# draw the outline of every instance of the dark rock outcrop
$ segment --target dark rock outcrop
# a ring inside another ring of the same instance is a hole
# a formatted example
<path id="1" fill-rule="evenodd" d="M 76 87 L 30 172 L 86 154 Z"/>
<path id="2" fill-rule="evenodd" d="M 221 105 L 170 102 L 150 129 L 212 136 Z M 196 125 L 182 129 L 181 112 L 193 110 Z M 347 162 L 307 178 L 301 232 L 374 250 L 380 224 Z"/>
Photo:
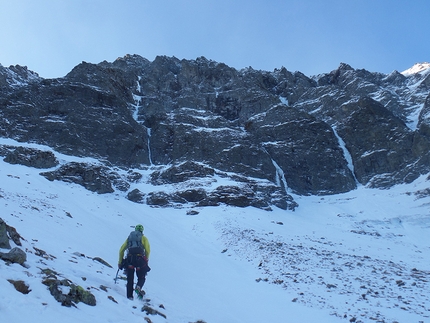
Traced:
<path id="1" fill-rule="evenodd" d="M 89 190 L 101 194 L 114 192 L 109 174 L 109 170 L 106 166 L 88 164 L 84 163 L 71 162 L 54 171 L 40 173 L 50 181 L 58 180 L 78 184 L 83 186 Z"/>
<path id="2" fill-rule="evenodd" d="M 23 147 L 13 147 L 6 155 L 3 161 L 13 164 L 19 164 L 31 167 L 43 169 L 44 168 L 50 168 L 54 167 L 58 165 L 58 161 L 55 156 L 51 151 L 43 151 L 36 149 L 29 148 Z"/>
<path id="3" fill-rule="evenodd" d="M 151 174 L 151 184 L 158 185 L 184 182 L 194 178 L 203 178 L 208 176 L 212 176 L 215 174 L 215 170 L 205 165 L 199 164 L 195 162 L 191 161 L 187 161 L 177 165 L 172 165 L 172 166 L 160 171 L 156 171 Z"/>
<path id="4" fill-rule="evenodd" d="M 108 165 L 123 167 L 138 167 L 174 165 L 170 173 L 154 173 L 151 180 L 154 184 L 175 183 L 188 180 L 190 176 L 202 178 L 211 175 L 212 170 L 234 173 L 244 176 L 270 181 L 286 191 L 297 194 L 330 194 L 348 191 L 355 188 L 357 183 L 379 187 L 387 187 L 403 181 L 412 181 L 419 175 L 430 171 L 430 142 L 429 83 L 430 77 L 426 71 L 411 75 L 394 72 L 388 75 L 354 68 L 343 63 L 334 71 L 309 78 L 299 72 L 292 73 L 283 67 L 272 72 L 244 69 L 239 71 L 226 65 L 202 57 L 192 60 L 160 56 L 151 62 L 137 55 L 128 55 L 111 63 L 105 62 L 97 64 L 81 63 L 62 79 L 44 79 L 25 68 L 18 66 L 0 69 L 0 136 L 24 142 L 34 142 L 47 145 L 64 154 L 95 157 Z M 109 193 L 112 185 L 124 192 L 128 191 L 130 179 L 118 178 L 118 183 L 111 174 L 103 183 L 87 185 L 90 190 Z M 38 164 L 18 152 L 9 155 L 8 160 Z M 70 175 L 76 178 L 78 182 L 88 182 L 80 175 Z M 176 196 L 165 200 L 181 200 Z M 150 202 L 158 199 L 150 196 Z"/>
<path id="5" fill-rule="evenodd" d="M 246 129 L 254 138 L 259 140 L 265 152 L 266 165 L 271 160 L 273 178 L 280 177 L 280 182 L 300 194 L 316 194 L 340 192 L 345 192 L 355 188 L 355 181 L 345 159 L 344 154 L 331 127 L 325 123 L 308 114 L 283 105 L 277 105 L 266 112 L 248 120 L 246 124 Z"/>
<path id="6" fill-rule="evenodd" d="M 186 203 L 187 201 L 176 194 L 175 193 L 171 194 L 167 193 L 163 191 L 160 191 L 156 192 L 150 192 L 147 197 L 145 202 L 149 205 L 162 207 L 175 206 Z"/>
<path id="7" fill-rule="evenodd" d="M 206 191 L 202 188 L 198 188 L 196 189 L 193 188 L 182 191 L 178 191 L 177 194 L 178 195 L 182 198 L 188 202 L 198 202 L 206 198 L 208 196 L 207 195 Z"/>
<path id="8" fill-rule="evenodd" d="M 381 104 L 369 98 L 362 98 L 355 102 L 344 104 L 338 112 L 339 114 L 338 118 L 345 120 L 336 129 L 345 142 L 354 162 L 355 175 L 358 181 L 363 184 L 371 183 L 375 186 L 384 186 L 387 184 L 399 182 L 406 176 L 406 166 L 416 160 L 418 156 L 414 155 L 412 151 L 413 146 L 414 134 L 405 124 L 401 119 L 397 117 Z M 389 173 L 388 183 L 383 183 L 382 180 L 387 177 Z"/>
<path id="9" fill-rule="evenodd" d="M 143 204 L 144 202 L 144 200 L 145 194 L 143 193 L 138 189 L 134 189 L 127 194 L 127 199 L 131 201 L 136 203 L 140 203 Z"/>
<path id="10" fill-rule="evenodd" d="M 5 249 L 11 249 L 10 241 L 8 240 L 12 240 L 17 246 L 21 246 L 22 245 L 21 241 L 22 237 L 21 236 L 14 227 L 10 226 L 1 218 L 0 219 L 0 248 Z"/>
<path id="11" fill-rule="evenodd" d="M 6 253 L 0 252 L 0 259 L 1 259 L 7 262 L 16 263 L 21 265 L 25 265 L 24 264 L 27 259 L 27 256 L 25 252 L 21 249 L 17 247 L 13 247 L 10 251 Z"/>
<path id="12" fill-rule="evenodd" d="M 11 249 L 11 248 L 8 235 L 7 232 L 7 225 L 4 221 L 4 220 L 0 218 L 0 248 L 3 249 Z"/>

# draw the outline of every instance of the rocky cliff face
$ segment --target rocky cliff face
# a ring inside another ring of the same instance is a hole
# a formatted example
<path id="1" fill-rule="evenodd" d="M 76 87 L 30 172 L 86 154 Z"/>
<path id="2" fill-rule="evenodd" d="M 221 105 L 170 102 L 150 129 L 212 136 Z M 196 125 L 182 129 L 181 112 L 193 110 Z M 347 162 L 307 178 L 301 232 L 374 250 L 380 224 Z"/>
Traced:
<path id="1" fill-rule="evenodd" d="M 19 66 L 0 67 L 0 136 L 24 142 L 34 142 L 47 145 L 64 154 L 95 157 L 109 165 L 138 168 L 147 166 L 178 165 L 190 160 L 218 171 L 270 181 L 284 192 L 300 194 L 329 194 L 350 191 L 358 184 L 386 187 L 402 182 L 410 182 L 422 174 L 430 171 L 430 65 L 425 64 L 413 72 L 384 74 L 355 69 L 342 63 L 337 70 L 310 78 L 299 72 L 292 73 L 283 68 L 271 72 L 248 69 L 238 70 L 202 57 L 195 60 L 182 60 L 172 57 L 158 57 L 151 62 L 137 55 L 128 55 L 111 63 L 79 64 L 66 77 L 55 79 L 42 79 L 37 74 Z"/>

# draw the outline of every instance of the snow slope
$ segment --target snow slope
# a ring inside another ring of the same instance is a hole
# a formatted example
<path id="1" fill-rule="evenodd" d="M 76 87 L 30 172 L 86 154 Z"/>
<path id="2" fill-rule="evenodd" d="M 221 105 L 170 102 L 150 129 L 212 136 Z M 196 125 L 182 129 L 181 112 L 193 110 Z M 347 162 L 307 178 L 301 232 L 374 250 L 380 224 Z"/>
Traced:
<path id="1" fill-rule="evenodd" d="M 423 73 L 427 74 L 430 73 L 430 63 L 425 62 L 423 63 L 417 63 L 415 64 L 410 68 L 400 73 L 403 74 L 405 76 L 410 76 L 416 74 L 425 72 Z"/>
<path id="2" fill-rule="evenodd" d="M 430 249 L 429 182 L 424 175 L 412 184 L 397 186 L 389 190 L 378 190 L 362 187 L 346 194 L 329 196 L 294 197 L 300 206 L 295 212 L 276 210 L 269 212 L 253 208 L 236 208 L 224 206 L 200 208 L 198 215 L 187 215 L 188 208 L 178 209 L 154 208 L 128 201 L 121 192 L 102 195 L 90 192 L 77 185 L 57 181 L 51 182 L 39 175 L 40 170 L 6 163 L 0 160 L 0 217 L 9 225 L 15 227 L 24 239 L 22 248 L 27 251 L 26 267 L 15 264 L 9 265 L 0 260 L 0 314 L 3 322 L 140 322 L 145 319 L 154 322 L 268 322 L 430 322 Z M 148 301 L 126 300 L 124 280 L 114 283 L 119 246 L 123 243 L 132 227 L 141 222 L 151 244 L 150 271 L 145 285 Z M 41 283 L 43 276 L 41 269 L 53 269 L 63 277 L 89 290 L 95 295 L 98 304 L 94 307 L 79 303 L 74 307 L 63 307 L 50 294 L 46 286 Z M 8 279 L 23 280 L 30 286 L 31 292 L 25 295 L 16 291 Z M 165 315 L 150 315 L 140 309 L 146 304 Z M 99 257 L 111 264 L 113 269 L 96 261 L 93 257 Z M 73 158 L 57 154 L 62 163 Z M 38 256 L 35 247 L 46 252 L 45 257 Z"/>

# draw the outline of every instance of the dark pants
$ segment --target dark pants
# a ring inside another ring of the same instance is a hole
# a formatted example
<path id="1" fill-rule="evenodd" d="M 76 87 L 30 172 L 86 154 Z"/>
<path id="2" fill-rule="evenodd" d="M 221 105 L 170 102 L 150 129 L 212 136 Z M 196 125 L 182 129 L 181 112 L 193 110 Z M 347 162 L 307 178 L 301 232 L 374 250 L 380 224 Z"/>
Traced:
<path id="1" fill-rule="evenodd" d="M 127 262 L 128 264 L 126 268 L 127 274 L 127 298 L 133 297 L 134 276 L 135 272 L 137 277 L 137 282 L 136 286 L 142 288 L 146 280 L 146 275 L 148 271 L 148 264 L 142 256 L 138 255 L 129 255 L 127 258 Z"/>

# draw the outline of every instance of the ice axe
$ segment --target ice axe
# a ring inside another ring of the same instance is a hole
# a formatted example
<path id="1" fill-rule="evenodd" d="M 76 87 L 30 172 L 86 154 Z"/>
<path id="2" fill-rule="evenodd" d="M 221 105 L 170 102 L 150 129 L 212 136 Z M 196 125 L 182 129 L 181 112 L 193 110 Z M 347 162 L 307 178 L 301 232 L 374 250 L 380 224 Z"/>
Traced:
<path id="1" fill-rule="evenodd" d="M 114 281 L 115 281 L 115 285 L 117 283 L 118 275 L 120 269 L 118 268 Z"/>

